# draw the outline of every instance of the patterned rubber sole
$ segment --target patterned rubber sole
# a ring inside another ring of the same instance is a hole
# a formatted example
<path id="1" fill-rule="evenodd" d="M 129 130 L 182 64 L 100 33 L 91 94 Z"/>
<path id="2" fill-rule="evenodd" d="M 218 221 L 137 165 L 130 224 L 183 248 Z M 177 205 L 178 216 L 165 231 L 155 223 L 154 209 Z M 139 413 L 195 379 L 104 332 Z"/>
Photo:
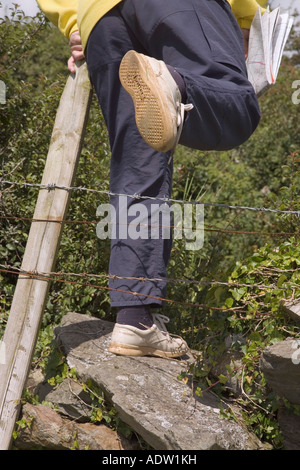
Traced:
<path id="1" fill-rule="evenodd" d="M 133 51 L 129 51 L 124 57 L 120 66 L 119 74 L 122 85 L 132 98 L 134 103 L 136 124 L 141 135 L 148 145 L 160 152 L 166 152 L 172 148 L 174 140 L 173 129 L 172 123 L 168 122 L 169 118 L 164 109 L 167 106 L 163 102 L 163 98 L 160 94 L 157 85 L 157 80 L 153 70 L 144 56 Z"/>

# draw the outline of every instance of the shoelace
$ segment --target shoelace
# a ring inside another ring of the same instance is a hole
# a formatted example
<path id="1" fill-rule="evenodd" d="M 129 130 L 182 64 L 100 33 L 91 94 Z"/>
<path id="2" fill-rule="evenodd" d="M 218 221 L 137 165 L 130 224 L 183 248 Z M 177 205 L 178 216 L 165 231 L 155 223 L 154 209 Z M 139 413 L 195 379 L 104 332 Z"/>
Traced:
<path id="1" fill-rule="evenodd" d="M 153 320 L 155 324 L 159 329 L 161 331 L 165 333 L 167 337 L 174 345 L 180 353 L 181 346 L 185 349 L 184 350 L 183 352 L 186 352 L 185 347 L 185 342 L 183 341 L 182 345 L 178 348 L 178 345 L 173 338 L 178 338 L 182 339 L 180 336 L 172 334 L 169 333 L 165 325 L 167 323 L 169 323 L 170 319 L 166 316 L 162 314 L 156 313 L 152 313 Z"/>
<path id="2" fill-rule="evenodd" d="M 190 111 L 194 108 L 193 104 L 185 104 L 177 102 L 176 104 L 177 106 L 177 126 L 178 128 L 176 141 L 170 155 L 169 164 L 173 156 L 179 141 L 182 132 L 184 121 L 184 117 L 186 112 Z"/>
<path id="3" fill-rule="evenodd" d="M 180 347 L 178 347 L 178 343 L 176 343 L 175 338 L 179 338 L 182 340 L 180 336 L 172 334 L 169 333 L 165 325 L 167 323 L 169 323 L 170 319 L 166 316 L 162 314 L 156 313 L 152 313 L 153 320 L 158 329 L 164 333 L 168 339 L 174 346 L 176 350 L 180 351 L 181 346 L 183 346 L 185 351 L 185 347 L 184 341 Z"/>
<path id="4" fill-rule="evenodd" d="M 166 316 L 158 313 L 154 313 L 152 314 L 153 320 L 156 325 L 160 330 L 166 332 L 169 336 L 169 333 L 165 325 L 167 323 L 169 323 L 170 319 Z"/>

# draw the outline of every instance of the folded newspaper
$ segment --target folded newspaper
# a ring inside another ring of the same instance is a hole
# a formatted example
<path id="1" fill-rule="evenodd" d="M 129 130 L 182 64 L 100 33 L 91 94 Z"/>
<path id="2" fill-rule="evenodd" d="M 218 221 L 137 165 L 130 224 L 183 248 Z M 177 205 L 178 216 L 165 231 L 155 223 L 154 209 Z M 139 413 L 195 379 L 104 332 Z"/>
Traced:
<path id="1" fill-rule="evenodd" d="M 249 80 L 252 84 L 257 95 L 259 96 L 269 88 L 276 80 L 280 65 L 285 45 L 291 30 L 293 19 L 287 12 L 281 14 L 279 7 L 270 12 L 269 6 L 262 15 L 260 6 L 259 7 L 256 13 L 250 28 L 248 52 L 248 56 L 246 62 Z"/>

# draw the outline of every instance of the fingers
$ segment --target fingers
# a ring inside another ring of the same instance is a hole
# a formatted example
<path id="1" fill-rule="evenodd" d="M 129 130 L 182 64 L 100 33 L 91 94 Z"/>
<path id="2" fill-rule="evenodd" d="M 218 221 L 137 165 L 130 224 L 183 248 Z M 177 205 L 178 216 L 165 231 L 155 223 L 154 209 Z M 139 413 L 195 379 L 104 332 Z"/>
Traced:
<path id="1" fill-rule="evenodd" d="M 76 61 L 80 61 L 84 59 L 84 54 L 80 35 L 78 31 L 76 31 L 71 34 L 70 38 L 69 47 L 70 45 L 71 56 L 68 61 L 68 68 L 71 73 L 75 73 L 75 63 Z"/>
<path id="2" fill-rule="evenodd" d="M 81 39 L 80 34 L 78 30 L 77 30 L 73 32 L 70 37 L 70 45 L 76 44 L 79 45 L 81 44 Z"/>
<path id="3" fill-rule="evenodd" d="M 79 49 L 74 48 L 74 49 L 71 50 L 73 59 L 76 61 L 82 60 L 84 59 L 84 55 L 82 49 L 83 48 Z"/>
<path id="4" fill-rule="evenodd" d="M 71 56 L 68 61 L 68 68 L 71 73 L 75 73 L 76 69 L 75 68 L 75 61 L 73 57 Z"/>

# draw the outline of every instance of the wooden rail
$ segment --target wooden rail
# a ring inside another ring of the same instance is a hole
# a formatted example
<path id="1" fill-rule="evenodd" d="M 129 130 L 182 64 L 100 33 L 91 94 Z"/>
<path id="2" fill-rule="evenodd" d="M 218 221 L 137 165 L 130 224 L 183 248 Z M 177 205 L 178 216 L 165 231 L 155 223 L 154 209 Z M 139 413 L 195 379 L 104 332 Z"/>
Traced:
<path id="1" fill-rule="evenodd" d="M 49 281 L 41 279 L 33 279 L 27 276 L 19 275 L 8 320 L 0 349 L 0 450 L 6 450 L 10 448 L 13 432 L 20 407 L 20 401 L 30 368 L 49 288 Z M 76 74 L 69 77 L 62 95 L 57 113 L 42 181 L 42 185 L 55 184 L 59 186 L 71 186 L 76 172 L 77 164 L 79 159 L 92 96 L 91 87 L 85 62 L 76 65 Z M 46 222 L 32 222 L 22 264 L 21 269 L 29 271 L 51 272 L 54 268 L 58 252 L 63 225 L 63 221 L 67 213 L 69 200 L 69 191 L 61 189 L 40 189 L 33 219 L 42 219 Z M 55 220 L 60 223 L 48 222 Z"/>

